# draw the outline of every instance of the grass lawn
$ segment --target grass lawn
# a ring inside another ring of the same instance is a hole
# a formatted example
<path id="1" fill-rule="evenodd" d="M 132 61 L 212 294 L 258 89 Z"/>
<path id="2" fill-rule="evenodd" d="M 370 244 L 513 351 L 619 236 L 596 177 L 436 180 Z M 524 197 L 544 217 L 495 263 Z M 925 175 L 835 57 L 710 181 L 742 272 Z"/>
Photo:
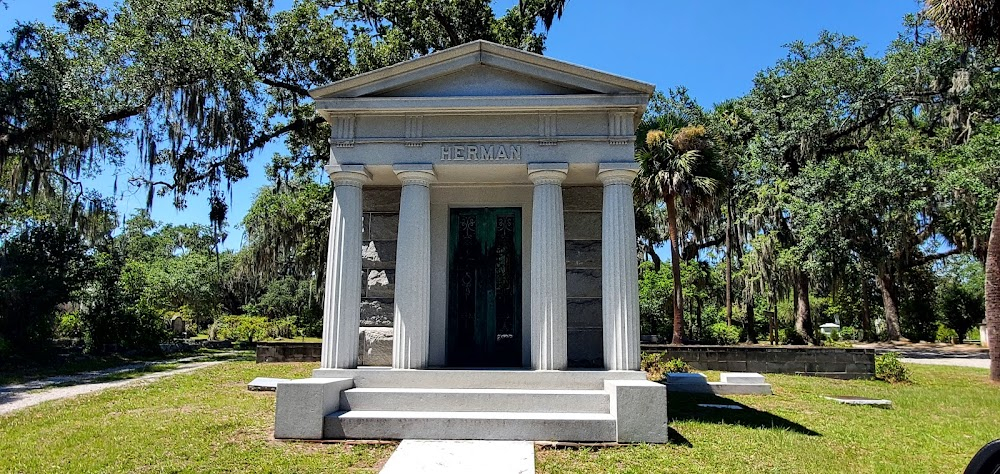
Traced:
<path id="1" fill-rule="evenodd" d="M 542 449 L 536 455 L 538 472 L 642 472 L 714 473 L 773 472 L 882 473 L 961 473 L 977 450 L 992 439 L 1000 438 L 1000 387 L 987 384 L 987 370 L 951 367 L 909 365 L 915 382 L 910 385 L 892 385 L 876 381 L 848 381 L 785 375 L 766 375 L 775 390 L 775 396 L 732 396 L 724 398 L 671 393 L 668 408 L 673 443 L 662 446 L 634 446 L 600 449 Z M 823 399 L 822 395 L 854 395 L 893 400 L 893 409 L 842 405 Z M 733 404 L 744 405 L 744 411 L 698 408 L 697 403 Z"/>
<path id="2" fill-rule="evenodd" d="M 645 445 L 596 449 L 539 449 L 536 466 L 539 472 L 839 472 L 851 473 L 886 472 L 960 472 L 976 450 L 991 439 L 1000 437 L 1000 387 L 986 384 L 986 370 L 929 366 L 911 366 L 915 384 L 894 386 L 874 381 L 846 381 L 769 374 L 776 396 L 735 396 L 722 399 L 673 393 L 669 400 L 673 444 L 659 446 Z M 315 364 L 260 364 L 240 360 L 146 384 L 41 405 L 0 417 L 0 472 L 233 472 L 318 472 L 375 471 L 390 454 L 393 446 L 275 442 L 272 438 L 274 393 L 246 391 L 245 383 L 256 376 L 307 377 Z M 839 405 L 819 397 L 829 394 L 848 394 L 892 399 L 892 410 Z M 746 407 L 739 411 L 697 408 L 696 403 L 735 403 Z"/>
<path id="3" fill-rule="evenodd" d="M 0 417 L 0 472 L 318 472 L 371 471 L 392 453 L 393 446 L 277 442 L 272 439 L 274 392 L 247 392 L 246 383 L 258 376 L 307 378 L 316 364 L 255 364 L 251 362 L 232 362 L 144 384 L 43 404 Z"/>

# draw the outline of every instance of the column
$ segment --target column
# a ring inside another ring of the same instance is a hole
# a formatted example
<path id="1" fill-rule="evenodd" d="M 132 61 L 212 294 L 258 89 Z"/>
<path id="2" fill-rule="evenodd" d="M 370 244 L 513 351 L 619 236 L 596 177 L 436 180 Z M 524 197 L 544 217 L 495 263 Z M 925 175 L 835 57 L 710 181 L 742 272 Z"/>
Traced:
<path id="1" fill-rule="evenodd" d="M 534 184 L 532 213 L 530 282 L 531 286 L 531 355 L 532 367 L 536 370 L 564 370 L 567 366 L 567 310 L 564 225 L 564 219 L 561 184 L 566 176 L 569 166 L 565 163 L 529 164 L 528 169 L 529 177 Z"/>
<path id="2" fill-rule="evenodd" d="M 604 362 L 606 370 L 638 370 L 640 366 L 637 254 L 632 182 L 637 173 L 637 165 L 633 163 L 601 163 L 597 177 L 604 184 L 602 219 L 602 308 Z"/>
<path id="3" fill-rule="evenodd" d="M 430 193 L 429 186 L 435 179 L 432 164 L 414 164 L 410 165 L 395 165 L 393 169 L 402 184 L 396 259 L 396 277 L 394 309 L 393 369 L 422 369 L 427 367 L 429 342 L 430 300 Z"/>
<path id="4" fill-rule="evenodd" d="M 362 186 L 372 178 L 363 165 L 329 165 L 325 167 L 334 186 L 331 214 L 324 297 L 323 334 L 321 361 L 321 368 L 357 368 L 361 294 L 362 204 Z"/>

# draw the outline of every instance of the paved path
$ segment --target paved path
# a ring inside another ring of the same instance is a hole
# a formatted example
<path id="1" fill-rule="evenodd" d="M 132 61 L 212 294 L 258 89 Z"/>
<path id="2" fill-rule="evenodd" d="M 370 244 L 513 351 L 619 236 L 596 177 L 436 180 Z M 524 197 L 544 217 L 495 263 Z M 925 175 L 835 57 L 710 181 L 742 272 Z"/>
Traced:
<path id="1" fill-rule="evenodd" d="M 988 370 L 990 362 L 988 358 L 984 359 L 980 358 L 950 358 L 946 357 L 942 358 L 908 358 L 904 357 L 899 359 L 905 363 L 932 365 L 940 365 L 966 367 L 983 368 Z"/>
<path id="2" fill-rule="evenodd" d="M 384 474 L 437 473 L 448 474 L 453 473 L 496 474 L 534 474 L 534 444 L 529 441 L 478 441 L 456 440 L 403 440 L 379 473 Z"/>
<path id="3" fill-rule="evenodd" d="M 220 360 L 204 361 L 205 356 L 196 356 L 181 359 L 139 363 L 107 369 L 64 376 L 58 376 L 14 385 L 0 386 L 0 415 L 2 415 L 48 401 L 73 397 L 84 394 L 97 392 L 110 388 L 119 387 L 142 382 L 148 382 L 173 375 L 190 372 L 224 362 Z M 181 364 L 178 368 L 139 376 L 134 378 L 100 382 L 99 379 L 147 368 L 158 364 Z"/>

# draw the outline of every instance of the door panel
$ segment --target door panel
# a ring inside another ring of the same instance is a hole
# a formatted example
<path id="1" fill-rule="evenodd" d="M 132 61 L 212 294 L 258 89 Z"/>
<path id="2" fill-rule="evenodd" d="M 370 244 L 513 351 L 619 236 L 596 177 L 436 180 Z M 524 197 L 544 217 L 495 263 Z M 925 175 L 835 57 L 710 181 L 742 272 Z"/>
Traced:
<path id="1" fill-rule="evenodd" d="M 463 367 L 521 367 L 521 217 L 519 208 L 475 208 L 471 209 L 452 209 L 450 215 L 447 350 L 448 366 Z"/>

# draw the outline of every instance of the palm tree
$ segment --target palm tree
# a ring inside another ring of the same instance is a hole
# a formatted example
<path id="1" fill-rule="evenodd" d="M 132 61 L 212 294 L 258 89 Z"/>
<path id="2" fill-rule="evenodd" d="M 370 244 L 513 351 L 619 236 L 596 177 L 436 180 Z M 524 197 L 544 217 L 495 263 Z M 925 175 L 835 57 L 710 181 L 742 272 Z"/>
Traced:
<path id="1" fill-rule="evenodd" d="M 970 46 L 1000 50 L 1000 4 L 994 0 L 927 0 L 925 13 L 935 24 L 938 29 L 946 36 Z M 1000 197 L 999 195 L 993 218 L 987 251 L 985 279 L 986 318 L 988 330 L 991 363 L 990 368 L 990 378 L 993 382 L 1000 383 Z"/>
<path id="2" fill-rule="evenodd" d="M 694 126 L 685 124 L 682 118 L 672 115 L 665 115 L 643 124 L 641 128 L 646 131 L 645 145 L 636 153 L 640 168 L 638 184 L 647 201 L 658 204 L 662 202 L 666 209 L 673 281 L 673 344 L 683 344 L 683 295 L 680 271 L 681 258 L 678 225 L 678 207 L 682 206 L 689 211 L 694 210 L 717 190 L 719 172 L 711 153 L 710 145 L 704 126 Z"/>

